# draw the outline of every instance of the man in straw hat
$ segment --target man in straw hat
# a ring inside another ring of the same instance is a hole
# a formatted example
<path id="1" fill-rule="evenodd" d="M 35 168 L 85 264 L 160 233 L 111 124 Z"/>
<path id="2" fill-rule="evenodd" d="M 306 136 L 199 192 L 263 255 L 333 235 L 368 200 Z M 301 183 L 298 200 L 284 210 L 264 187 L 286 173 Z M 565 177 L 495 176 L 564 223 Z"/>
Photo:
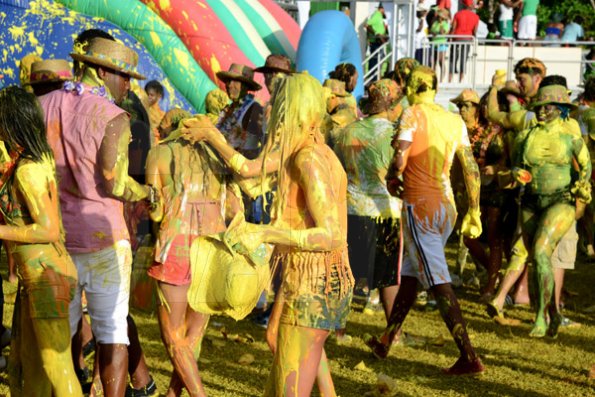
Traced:
<path id="1" fill-rule="evenodd" d="M 403 200 L 405 255 L 401 271 L 401 282 L 386 329 L 380 339 L 372 338 L 367 343 L 378 358 L 385 358 L 395 337 L 415 300 L 418 283 L 431 290 L 436 298 L 440 312 L 460 351 L 460 357 L 452 367 L 443 370 L 444 374 L 453 375 L 477 374 L 485 371 L 481 361 L 471 344 L 457 299 L 452 289 L 444 251 L 444 247 L 455 223 L 456 212 L 449 180 L 450 166 L 456 153 L 462 165 L 466 183 L 470 209 L 463 220 L 461 230 L 464 235 L 474 238 L 481 234 L 481 224 L 479 206 L 479 171 L 473 157 L 465 125 L 459 116 L 446 111 L 434 103 L 437 87 L 437 80 L 434 70 L 424 66 L 418 66 L 413 71 L 407 83 L 407 94 L 411 106 L 403 112 L 393 143 L 395 155 L 386 177 L 388 190 L 394 195 L 400 194 Z"/>
<path id="2" fill-rule="evenodd" d="M 81 292 L 85 291 L 94 334 L 98 345 L 98 358 L 100 378 L 105 396 L 123 396 L 127 386 L 128 346 L 127 323 L 131 262 L 132 256 L 129 235 L 123 214 L 123 201 L 139 201 L 147 198 L 151 190 L 150 186 L 141 185 L 128 176 L 128 144 L 131 136 L 129 115 L 116 105 L 125 98 L 130 86 L 130 78 L 145 79 L 135 70 L 139 55 L 122 44 L 105 38 L 95 38 L 90 40 L 84 54 L 72 53 L 73 60 L 82 62 L 81 81 L 65 85 L 62 90 L 55 91 L 40 98 L 45 117 L 49 142 L 53 150 L 57 166 L 63 223 L 66 230 L 66 247 L 77 267 L 79 280 L 76 294 L 70 306 L 71 333 L 75 331 L 82 315 Z"/>
<path id="3" fill-rule="evenodd" d="M 369 89 L 369 100 L 366 111 L 368 117 L 348 125 L 343 131 L 335 145 L 334 150 L 346 170 L 348 180 L 347 195 L 348 217 L 348 251 L 354 277 L 362 283 L 365 281 L 369 290 L 378 288 L 387 321 L 391 312 L 393 302 L 398 290 L 397 267 L 399 246 L 393 242 L 398 241 L 398 225 L 401 209 L 401 201 L 389 194 L 384 179 L 394 154 L 391 142 L 394 132 L 394 124 L 401 111 L 400 103 L 402 92 L 396 82 L 390 79 L 382 79 L 372 84 Z"/>
<path id="4" fill-rule="evenodd" d="M 31 70 L 28 84 L 31 86 L 36 96 L 41 96 L 53 91 L 61 88 L 64 83 L 73 79 L 73 75 L 68 62 L 63 59 L 53 59 L 34 62 L 31 66 Z"/>
<path id="5" fill-rule="evenodd" d="M 263 108 L 248 91 L 259 91 L 262 87 L 253 78 L 254 70 L 247 66 L 239 64 L 231 64 L 229 70 L 217 72 L 217 78 L 225 84 L 228 95 L 232 102 L 223 111 L 216 126 L 225 136 L 233 147 L 249 158 L 256 158 L 262 147 L 263 135 L 262 126 Z"/>

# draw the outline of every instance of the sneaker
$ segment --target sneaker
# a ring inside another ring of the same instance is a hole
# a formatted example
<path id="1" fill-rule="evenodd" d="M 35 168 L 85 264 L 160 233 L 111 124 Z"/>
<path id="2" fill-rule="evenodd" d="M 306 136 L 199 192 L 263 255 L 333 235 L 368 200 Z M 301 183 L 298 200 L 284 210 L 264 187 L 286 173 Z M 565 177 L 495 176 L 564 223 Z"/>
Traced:
<path id="1" fill-rule="evenodd" d="M 7 328 L 5 328 L 5 329 L 1 336 L 0 337 L 0 348 L 2 349 L 9 345 L 10 345 L 11 339 L 11 330 Z"/>
<path id="2" fill-rule="evenodd" d="M 129 384 L 126 389 L 125 397 L 148 397 L 157 396 L 158 394 L 157 388 L 155 382 L 151 376 L 149 383 L 145 386 L 139 389 L 135 389 Z"/>
<path id="3" fill-rule="evenodd" d="M 446 375 L 453 376 L 472 376 L 479 375 L 485 371 L 485 368 L 479 358 L 471 361 L 464 360 L 461 356 L 452 367 L 448 368 L 442 369 L 442 373 Z"/>

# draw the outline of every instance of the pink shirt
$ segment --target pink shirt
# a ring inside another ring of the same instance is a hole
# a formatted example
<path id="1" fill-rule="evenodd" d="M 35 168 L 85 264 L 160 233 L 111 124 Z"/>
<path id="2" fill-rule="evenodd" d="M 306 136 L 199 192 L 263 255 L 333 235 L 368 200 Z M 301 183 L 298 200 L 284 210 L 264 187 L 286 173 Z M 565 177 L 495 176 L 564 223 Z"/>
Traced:
<path id="1" fill-rule="evenodd" d="M 126 112 L 104 98 L 91 93 L 89 87 L 85 85 L 85 90 L 80 96 L 74 91 L 57 90 L 39 98 L 40 102 L 45 114 L 48 140 L 55 157 L 63 224 L 66 232 L 66 248 L 73 253 L 85 253 L 97 251 L 111 246 L 117 241 L 130 239 L 124 218 L 122 202 L 110 196 L 105 190 L 98 160 L 98 153 L 104 136 L 107 123 L 119 115 Z"/>

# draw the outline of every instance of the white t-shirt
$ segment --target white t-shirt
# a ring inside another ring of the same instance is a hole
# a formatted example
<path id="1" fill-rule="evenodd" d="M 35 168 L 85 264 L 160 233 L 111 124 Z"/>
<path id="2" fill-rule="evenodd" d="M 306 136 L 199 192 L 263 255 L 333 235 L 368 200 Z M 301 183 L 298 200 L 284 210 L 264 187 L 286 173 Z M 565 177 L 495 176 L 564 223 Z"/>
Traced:
<path id="1" fill-rule="evenodd" d="M 415 49 L 419 49 L 422 48 L 424 42 L 427 37 L 428 31 L 428 25 L 425 17 L 423 18 L 421 18 L 421 19 L 423 26 L 421 30 L 422 31 L 416 32 L 419 27 L 420 19 L 416 17 L 415 24 Z"/>
<path id="2" fill-rule="evenodd" d="M 509 7 L 501 3 L 499 6 L 499 11 L 500 13 L 499 20 L 502 21 L 512 20 L 514 11 L 512 7 Z"/>

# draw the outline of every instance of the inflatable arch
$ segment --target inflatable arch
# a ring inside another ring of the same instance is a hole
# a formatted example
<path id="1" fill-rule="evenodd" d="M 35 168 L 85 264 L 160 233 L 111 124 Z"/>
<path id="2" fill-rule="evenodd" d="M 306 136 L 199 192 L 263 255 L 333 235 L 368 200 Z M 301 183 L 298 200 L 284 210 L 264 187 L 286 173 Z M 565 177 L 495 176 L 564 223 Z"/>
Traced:
<path id="1" fill-rule="evenodd" d="M 306 71 L 322 82 L 328 77 L 329 72 L 333 71 L 336 65 L 347 62 L 355 65 L 358 72 L 358 78 L 357 85 L 353 93 L 358 101 L 363 94 L 363 75 L 361 53 L 358 39 L 352 22 L 345 14 L 339 11 L 330 10 L 316 13 L 307 23 L 301 36 L 298 48 L 296 65 L 298 71 Z"/>

